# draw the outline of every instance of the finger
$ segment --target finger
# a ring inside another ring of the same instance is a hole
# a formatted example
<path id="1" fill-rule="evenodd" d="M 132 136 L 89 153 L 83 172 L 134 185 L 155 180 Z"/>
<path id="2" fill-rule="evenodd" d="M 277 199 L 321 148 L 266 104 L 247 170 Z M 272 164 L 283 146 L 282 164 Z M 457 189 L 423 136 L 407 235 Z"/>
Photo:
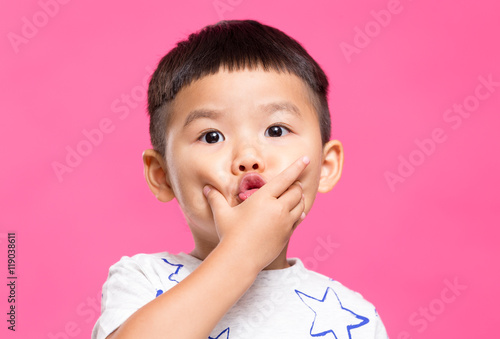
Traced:
<path id="1" fill-rule="evenodd" d="M 302 195 L 303 191 L 300 182 L 296 181 L 283 193 L 280 195 L 279 199 L 284 206 L 288 207 L 289 212 L 290 211 L 300 202 Z"/>
<path id="2" fill-rule="evenodd" d="M 216 211 L 219 211 L 229 206 L 226 199 L 225 198 L 218 190 L 213 187 L 209 185 L 207 185 L 203 188 L 203 192 L 214 215 Z"/>
<path id="3" fill-rule="evenodd" d="M 309 163 L 310 161 L 308 157 L 304 156 L 297 160 L 288 167 L 265 185 L 261 188 L 266 190 L 273 196 L 277 198 L 291 186 Z"/>
<path id="4" fill-rule="evenodd" d="M 294 230 L 302 220 L 304 220 L 306 216 L 305 211 L 305 198 L 303 193 L 299 203 L 290 211 L 290 217 L 293 222 L 294 222 L 293 225 L 292 230 Z"/>

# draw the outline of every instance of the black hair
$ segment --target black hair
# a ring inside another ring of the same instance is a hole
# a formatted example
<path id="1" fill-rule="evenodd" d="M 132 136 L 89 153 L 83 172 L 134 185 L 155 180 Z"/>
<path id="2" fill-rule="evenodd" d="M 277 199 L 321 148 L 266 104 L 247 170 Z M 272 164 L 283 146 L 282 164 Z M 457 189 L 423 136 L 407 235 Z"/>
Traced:
<path id="1" fill-rule="evenodd" d="M 188 85 L 193 81 L 211 74 L 216 74 L 222 66 L 231 71 L 242 70 L 246 68 L 252 70 L 261 67 L 266 71 L 289 72 L 301 78 L 312 90 L 314 94 L 313 105 L 317 111 L 323 145 L 330 140 L 331 122 L 327 99 L 328 89 L 328 80 L 324 72 L 317 63 L 298 42 L 281 31 L 253 20 L 228 20 L 207 26 L 195 33 L 190 34 L 188 38 L 177 43 L 175 47 L 162 58 L 151 78 L 148 90 L 148 111 L 150 118 L 149 130 L 152 145 L 155 150 L 165 157 L 166 130 L 169 118 L 168 104 L 173 100 L 180 89 Z"/>

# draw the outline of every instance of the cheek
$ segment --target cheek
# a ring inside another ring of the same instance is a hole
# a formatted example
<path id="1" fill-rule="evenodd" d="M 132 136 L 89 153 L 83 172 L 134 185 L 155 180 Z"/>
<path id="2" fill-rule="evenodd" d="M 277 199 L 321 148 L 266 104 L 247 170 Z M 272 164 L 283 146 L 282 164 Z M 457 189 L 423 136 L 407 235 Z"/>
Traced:
<path id="1" fill-rule="evenodd" d="M 190 158 L 186 165 L 178 170 L 177 177 L 181 179 L 176 182 L 176 190 L 179 195 L 178 200 L 182 200 L 184 205 L 188 203 L 195 208 L 204 208 L 208 206 L 206 199 L 203 194 L 203 188 L 206 184 L 210 184 L 224 194 L 225 190 L 229 185 L 230 181 L 222 163 L 209 159 L 204 159 L 198 156 L 197 159 Z"/>
<path id="2" fill-rule="evenodd" d="M 223 167 L 222 164 L 217 165 L 213 165 L 212 168 L 208 169 L 203 182 L 208 183 L 220 190 L 224 189 L 230 185 L 230 179 L 228 173 L 229 171 Z"/>
<path id="3" fill-rule="evenodd" d="M 193 221 L 197 223 L 207 215 L 210 209 L 202 190 L 204 186 L 197 180 L 201 179 L 192 171 L 183 174 L 182 180 L 177 181 L 177 186 L 175 190 L 177 200 L 179 205 L 188 221 Z"/>
<path id="4" fill-rule="evenodd" d="M 206 184 L 210 184 L 222 194 L 226 197 L 226 192 L 231 183 L 230 179 L 226 171 L 224 171 L 222 166 L 218 166 L 214 163 L 207 162 L 202 166 L 191 166 L 189 177 L 184 182 L 184 187 L 181 189 L 183 197 L 181 207 L 185 215 L 193 224 L 199 225 L 210 225 L 213 219 L 212 211 L 203 193 L 203 188 Z"/>

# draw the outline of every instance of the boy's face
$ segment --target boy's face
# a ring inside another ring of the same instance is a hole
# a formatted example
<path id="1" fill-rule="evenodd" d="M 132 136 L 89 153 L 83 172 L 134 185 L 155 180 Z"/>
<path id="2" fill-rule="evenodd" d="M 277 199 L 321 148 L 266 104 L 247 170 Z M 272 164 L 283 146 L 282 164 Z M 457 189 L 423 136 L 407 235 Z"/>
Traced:
<path id="1" fill-rule="evenodd" d="M 298 179 L 302 184 L 305 197 L 305 213 L 310 211 L 317 191 L 325 192 L 331 189 L 340 177 L 343 156 L 341 143 L 333 140 L 322 147 L 318 118 L 311 100 L 314 94 L 301 79 L 290 73 L 264 72 L 260 69 L 229 72 L 222 70 L 216 74 L 206 76 L 181 89 L 170 107 L 171 114 L 166 134 L 165 164 L 157 155 L 145 160 L 147 178 L 150 161 L 158 161 L 158 169 L 166 172 L 163 184 L 161 174 L 147 182 L 160 201 L 169 201 L 174 195 L 180 205 L 198 246 L 214 248 L 219 241 L 213 220 L 212 211 L 203 193 L 203 187 L 208 184 L 222 193 L 231 207 L 243 202 L 253 191 L 242 192 L 242 186 L 267 183 L 300 157 L 307 155 L 311 162 Z"/>

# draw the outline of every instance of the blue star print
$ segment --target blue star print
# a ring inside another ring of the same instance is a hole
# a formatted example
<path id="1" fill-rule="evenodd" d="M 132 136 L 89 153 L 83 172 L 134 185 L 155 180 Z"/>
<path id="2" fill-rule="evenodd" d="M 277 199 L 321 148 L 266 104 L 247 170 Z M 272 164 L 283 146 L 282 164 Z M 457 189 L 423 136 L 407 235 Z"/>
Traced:
<path id="1" fill-rule="evenodd" d="M 229 327 L 227 328 L 218 335 L 218 336 L 214 338 L 209 336 L 209 338 L 207 339 L 229 339 L 229 333 L 230 329 Z M 226 336 L 223 336 L 221 335 L 226 334 Z"/>
<path id="2" fill-rule="evenodd" d="M 314 337 L 320 336 L 324 336 L 328 333 L 332 333 L 336 339 L 351 339 L 351 330 L 367 324 L 370 319 L 357 314 L 343 306 L 335 291 L 328 286 L 322 299 L 317 299 L 302 292 L 295 289 L 295 291 L 305 305 L 311 309 L 315 314 L 310 331 L 310 335 Z"/>
<path id="3" fill-rule="evenodd" d="M 180 264 L 175 264 L 171 263 L 165 259 L 163 257 L 162 259 L 163 261 L 168 264 L 176 268 L 175 272 L 171 274 L 170 275 L 168 279 L 174 282 L 178 283 L 180 282 L 174 279 L 174 275 L 177 275 L 179 271 L 184 265 Z"/>

